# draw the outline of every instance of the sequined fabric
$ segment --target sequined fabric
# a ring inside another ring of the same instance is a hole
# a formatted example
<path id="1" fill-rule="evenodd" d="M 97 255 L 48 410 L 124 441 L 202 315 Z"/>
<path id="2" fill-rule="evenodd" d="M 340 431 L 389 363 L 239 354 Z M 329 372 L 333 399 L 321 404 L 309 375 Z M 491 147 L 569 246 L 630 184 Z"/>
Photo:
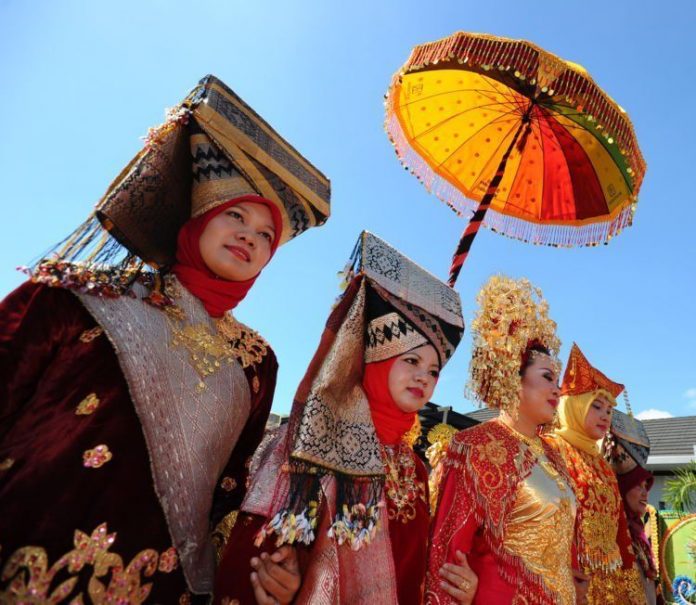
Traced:
<path id="1" fill-rule="evenodd" d="M 189 361 L 189 352 L 185 348 L 166 346 L 172 339 L 171 325 L 165 313 L 135 298 L 123 297 L 113 300 L 85 295 L 77 296 L 103 329 L 113 345 L 128 383 L 147 443 L 155 486 L 186 576 L 193 591 L 202 593 L 211 592 L 213 587 L 214 553 L 209 533 L 209 515 L 215 486 L 250 413 L 250 390 L 243 369 L 234 363 L 224 372 L 217 372 L 205 378 L 206 389 L 197 388 L 202 379 Z M 181 287 L 177 305 L 190 325 L 207 325 L 212 334 L 216 327 L 198 300 Z M 134 289 L 140 298 L 146 295 L 145 288 L 137 284 Z"/>
<path id="2" fill-rule="evenodd" d="M 446 562 L 455 563 L 455 551 L 469 553 L 469 563 L 480 578 L 478 589 L 473 602 L 477 605 L 524 603 L 573 605 L 575 601 L 574 585 L 570 574 L 575 504 L 570 484 L 557 453 L 539 440 L 528 443 L 518 434 L 496 419 L 458 433 L 452 440 L 442 463 L 443 473 L 437 510 L 433 522 L 426 580 L 425 604 L 434 605 L 453 602 L 440 586 L 439 568 Z"/>
<path id="3" fill-rule="evenodd" d="M 575 589 L 570 565 L 558 565 L 559 561 L 567 560 L 572 544 L 576 510 L 575 499 L 571 489 L 551 466 L 543 453 L 530 474 L 519 486 L 515 495 L 514 505 L 508 516 L 504 541 L 505 549 L 523 560 L 527 568 L 542 576 L 550 589 L 556 593 L 558 605 L 571 605 L 575 603 Z"/>
<path id="4" fill-rule="evenodd" d="M 588 595 L 588 605 L 645 605 L 645 596 L 638 570 L 616 477 L 607 461 L 601 455 L 593 455 L 575 448 L 562 437 L 548 437 L 550 444 L 560 451 L 572 480 L 578 503 L 575 540 L 579 563 L 590 576 Z"/>

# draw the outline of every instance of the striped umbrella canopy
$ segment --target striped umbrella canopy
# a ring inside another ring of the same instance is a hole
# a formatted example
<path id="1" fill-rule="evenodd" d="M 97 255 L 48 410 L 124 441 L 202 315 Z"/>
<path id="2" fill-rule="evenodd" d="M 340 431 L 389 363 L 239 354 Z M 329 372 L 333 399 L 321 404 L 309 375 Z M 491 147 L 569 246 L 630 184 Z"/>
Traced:
<path id="1" fill-rule="evenodd" d="M 445 39 L 417 46 L 401 70 L 395 74 L 386 97 L 386 129 L 401 162 L 434 193 L 458 213 L 472 216 L 453 257 L 449 281 L 453 286 L 481 225 L 508 236 L 536 244 L 566 247 L 606 243 L 632 222 L 638 193 L 646 168 L 631 121 L 624 110 L 596 84 L 584 68 L 560 58 L 527 41 L 460 32 Z"/>

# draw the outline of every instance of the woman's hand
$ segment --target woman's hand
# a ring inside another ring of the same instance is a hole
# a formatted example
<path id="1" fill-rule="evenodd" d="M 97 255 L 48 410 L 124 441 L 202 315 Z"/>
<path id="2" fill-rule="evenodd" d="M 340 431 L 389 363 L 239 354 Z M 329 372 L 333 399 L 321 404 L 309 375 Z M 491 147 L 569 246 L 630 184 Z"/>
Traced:
<path id="1" fill-rule="evenodd" d="M 463 605 L 471 605 L 476 592 L 478 583 L 478 578 L 469 566 L 466 555 L 457 550 L 456 555 L 459 564 L 446 563 L 440 570 L 440 575 L 443 580 L 440 585 L 449 595 L 456 599 Z"/>
<path id="2" fill-rule="evenodd" d="M 587 605 L 587 596 L 589 585 L 589 581 L 590 577 L 577 569 L 573 569 L 573 573 L 576 595 L 576 605 Z"/>
<path id="3" fill-rule="evenodd" d="M 301 577 L 296 552 L 293 547 L 285 545 L 270 555 L 263 553 L 258 557 L 252 558 L 250 564 L 255 571 L 251 574 L 251 581 L 256 599 L 258 605 L 285 605 L 292 602 L 301 584 Z"/>

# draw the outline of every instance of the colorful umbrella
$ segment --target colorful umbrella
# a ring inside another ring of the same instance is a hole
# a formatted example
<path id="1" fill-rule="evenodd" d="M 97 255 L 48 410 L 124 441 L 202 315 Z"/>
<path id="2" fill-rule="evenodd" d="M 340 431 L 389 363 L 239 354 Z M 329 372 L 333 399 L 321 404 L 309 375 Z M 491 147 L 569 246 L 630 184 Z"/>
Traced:
<path id="1" fill-rule="evenodd" d="M 632 222 L 638 192 L 646 169 L 632 125 L 624 110 L 599 88 L 583 67 L 563 60 L 526 41 L 460 32 L 442 40 L 417 46 L 402 69 L 394 77 L 386 99 L 386 129 L 402 163 L 432 191 L 459 214 L 474 212 L 453 257 L 449 281 L 453 286 L 481 224 L 507 236 L 538 244 L 557 246 L 592 245 L 606 243 Z"/>

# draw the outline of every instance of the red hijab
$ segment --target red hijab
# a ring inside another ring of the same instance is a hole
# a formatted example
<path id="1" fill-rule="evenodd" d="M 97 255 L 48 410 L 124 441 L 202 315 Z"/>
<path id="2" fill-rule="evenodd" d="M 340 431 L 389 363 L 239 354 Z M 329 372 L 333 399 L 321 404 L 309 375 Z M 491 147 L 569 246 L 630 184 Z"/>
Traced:
<path id="1" fill-rule="evenodd" d="M 201 301 L 211 317 L 221 317 L 228 311 L 236 307 L 246 295 L 259 275 L 245 281 L 230 281 L 219 277 L 208 268 L 201 255 L 199 243 L 201 235 L 210 221 L 224 211 L 243 202 L 252 202 L 266 206 L 271 211 L 276 235 L 271 247 L 271 259 L 279 245 L 282 229 L 282 218 L 279 210 L 271 201 L 259 196 L 245 195 L 228 201 L 212 209 L 200 216 L 191 219 L 180 229 L 177 241 L 176 262 L 172 270 L 184 287 Z"/>
<path id="2" fill-rule="evenodd" d="M 399 442 L 405 433 L 409 431 L 415 422 L 417 412 L 404 412 L 398 407 L 389 390 L 388 381 L 390 371 L 397 358 L 393 357 L 383 361 L 365 364 L 362 386 L 367 396 L 374 425 L 380 442 L 386 445 L 393 445 Z"/>

